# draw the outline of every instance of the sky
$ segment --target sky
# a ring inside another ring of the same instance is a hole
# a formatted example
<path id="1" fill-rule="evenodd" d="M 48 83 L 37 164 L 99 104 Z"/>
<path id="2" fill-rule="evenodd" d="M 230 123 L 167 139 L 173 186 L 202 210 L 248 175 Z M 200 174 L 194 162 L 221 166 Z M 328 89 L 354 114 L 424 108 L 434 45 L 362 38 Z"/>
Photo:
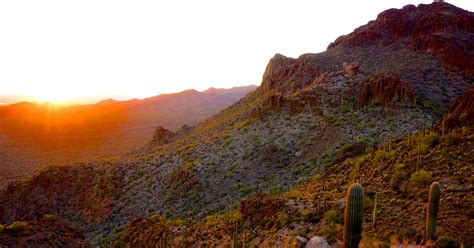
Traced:
<path id="1" fill-rule="evenodd" d="M 159 1 L 87 0 L 76 1 L 62 0 L 17 0 L 13 1 L 0 1 L 0 95 L 25 95 L 37 100 L 57 102 L 80 98 L 114 96 L 118 98 L 139 98 L 191 89 L 204 90 L 210 87 L 227 88 L 240 85 L 259 84 L 267 62 L 276 52 L 295 58 L 304 53 L 324 51 L 329 43 L 341 35 L 346 34 L 376 18 L 377 14 L 388 8 L 400 8 L 407 4 L 428 3 L 432 1 L 374 0 L 351 1 L 343 0 L 322 1 L 310 0 L 237 0 L 188 0 Z M 474 0 L 447 1 L 466 10 L 474 11 Z"/>

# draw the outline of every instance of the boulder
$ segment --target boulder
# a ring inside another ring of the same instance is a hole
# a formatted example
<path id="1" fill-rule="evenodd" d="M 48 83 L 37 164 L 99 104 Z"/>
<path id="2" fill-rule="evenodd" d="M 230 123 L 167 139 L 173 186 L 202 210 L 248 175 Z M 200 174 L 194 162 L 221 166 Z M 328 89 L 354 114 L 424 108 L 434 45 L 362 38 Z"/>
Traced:
<path id="1" fill-rule="evenodd" d="M 306 245 L 308 241 L 307 239 L 303 237 L 298 235 L 299 236 L 295 236 L 297 237 L 295 238 L 297 242 L 298 248 L 304 248 Z"/>
<path id="2" fill-rule="evenodd" d="M 325 239 L 321 237 L 315 236 L 314 236 L 307 242 L 306 247 L 307 248 L 329 248 L 331 247 Z"/>
<path id="3" fill-rule="evenodd" d="M 169 143 L 172 138 L 173 138 L 175 134 L 169 130 L 160 126 L 156 128 L 152 141 L 153 143 L 160 144 L 164 144 Z"/>

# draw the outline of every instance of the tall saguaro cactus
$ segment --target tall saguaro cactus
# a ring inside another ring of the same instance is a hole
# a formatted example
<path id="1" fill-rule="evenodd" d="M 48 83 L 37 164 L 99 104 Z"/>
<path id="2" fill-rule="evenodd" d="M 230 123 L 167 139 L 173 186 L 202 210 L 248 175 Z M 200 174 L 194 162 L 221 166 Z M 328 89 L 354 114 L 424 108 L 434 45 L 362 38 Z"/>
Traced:
<path id="1" fill-rule="evenodd" d="M 356 182 L 350 186 L 347 192 L 346 201 L 346 205 L 344 213 L 344 239 L 343 248 L 357 248 L 361 239 L 362 225 L 364 211 L 363 206 L 364 191 L 362 186 Z"/>
<path id="2" fill-rule="evenodd" d="M 440 184 L 437 182 L 433 182 L 431 185 L 429 195 L 427 211 L 427 218 L 426 222 L 427 238 L 430 240 L 434 240 L 436 235 L 436 224 L 439 205 L 440 195 Z"/>

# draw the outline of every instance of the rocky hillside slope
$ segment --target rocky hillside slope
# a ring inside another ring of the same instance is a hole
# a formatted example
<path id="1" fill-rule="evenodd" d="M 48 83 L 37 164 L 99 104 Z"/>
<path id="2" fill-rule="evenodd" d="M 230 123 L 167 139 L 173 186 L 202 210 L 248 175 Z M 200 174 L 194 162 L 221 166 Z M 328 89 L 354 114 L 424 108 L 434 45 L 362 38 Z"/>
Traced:
<path id="1" fill-rule="evenodd" d="M 363 235 L 362 245 L 370 247 L 403 244 L 424 244 L 425 238 L 426 204 L 428 197 L 429 184 L 433 181 L 438 181 L 442 185 L 440 209 L 438 215 L 438 246 L 446 247 L 448 240 L 453 244 L 471 246 L 474 242 L 474 214 L 472 194 L 474 187 L 474 129 L 465 127 L 449 132 L 443 136 L 436 132 L 421 133 L 409 136 L 405 139 L 385 143 L 382 147 L 365 152 L 360 156 L 349 158 L 332 166 L 326 171 L 313 175 L 312 178 L 282 195 L 274 195 L 266 193 L 258 193 L 241 201 L 237 207 L 230 208 L 222 214 L 210 215 L 191 223 L 154 216 L 134 220 L 111 245 L 118 247 L 136 246 L 145 247 L 154 247 L 158 240 L 174 247 L 211 247 L 218 244 L 223 246 L 237 244 L 252 247 L 297 247 L 301 240 L 307 240 L 315 236 L 322 236 L 332 244 L 339 244 L 342 240 L 342 220 L 345 203 L 345 193 L 352 182 L 359 182 L 365 187 Z M 379 193 L 379 203 L 375 225 L 372 225 L 375 193 Z"/>
<path id="2" fill-rule="evenodd" d="M 42 219 L 28 222 L 20 221 L 14 222 L 5 226 L 0 224 L 0 246 L 5 247 L 78 247 L 82 248 L 91 247 L 89 243 L 84 239 L 84 235 L 80 232 L 72 228 L 66 224 L 60 221 L 56 221 L 52 215 L 45 215 Z"/>
<path id="3" fill-rule="evenodd" d="M 197 230 L 197 234 L 183 237 L 201 237 L 201 242 L 224 242 L 229 236 L 220 231 L 221 218 L 212 215 L 225 212 L 233 214 L 226 221 L 239 219 L 240 214 L 251 219 L 252 229 L 246 233 L 254 244 L 263 244 L 282 231 L 290 238 L 301 228 L 292 224 L 295 212 L 301 213 L 302 227 L 309 229 L 298 235 L 309 235 L 323 230 L 325 221 L 319 222 L 326 210 L 340 211 L 341 205 L 338 200 L 348 183 L 359 180 L 371 193 L 378 189 L 395 202 L 386 202 L 387 212 L 376 239 L 384 241 L 392 234 L 387 230 L 400 231 L 410 223 L 417 234 L 422 224 L 414 224 L 422 215 L 419 209 L 425 195 L 426 179 L 417 187 L 404 181 L 416 171 L 426 170 L 432 180 L 451 180 L 453 187 L 462 186 L 472 164 L 472 154 L 461 154 L 473 149 L 471 138 L 464 133 L 455 143 L 461 146 L 436 144 L 445 138 L 435 136 L 432 143 L 429 134 L 410 137 L 416 146 L 401 138 L 429 130 L 441 120 L 445 109 L 474 83 L 468 68 L 461 68 L 432 49 L 416 49 L 410 44 L 415 39 L 420 47 L 427 47 L 440 35 L 454 44 L 466 45 L 459 56 L 471 62 L 474 52 L 469 40 L 473 33 L 474 14 L 445 3 L 435 3 L 428 5 L 410 6 L 381 13 L 376 20 L 337 40 L 324 53 L 303 55 L 295 59 L 276 54 L 270 61 L 264 73 L 261 87 L 235 104 L 193 127 L 185 127 L 175 132 L 159 128 L 153 141 L 120 161 L 102 165 L 88 164 L 50 168 L 27 180 L 10 185 L 0 198 L 0 220 L 6 224 L 16 220 L 34 220 L 49 212 L 84 230 L 87 239 L 96 244 L 110 243 L 117 239 L 126 244 L 149 244 L 162 235 L 168 235 L 168 230 L 151 228 L 148 235 L 147 223 L 171 223 L 173 232 Z M 412 24 L 427 24 L 425 28 L 399 33 L 393 23 L 388 21 L 395 12 Z M 257 196 L 238 212 L 231 211 L 240 200 L 256 192 L 268 192 L 278 197 Z M 446 226 L 445 233 L 459 237 L 470 245 L 471 228 L 457 229 Z M 327 206 L 315 214 L 314 199 L 318 190 L 327 195 Z M 464 188 L 451 196 L 461 200 L 460 205 L 447 209 L 454 212 L 465 207 L 464 197 L 473 190 Z M 335 218 L 333 227 L 324 234 L 334 242 L 340 238 L 340 222 Z M 449 225 L 459 224 L 456 219 L 470 216 L 468 212 L 444 217 Z M 138 220 L 121 235 L 124 228 L 136 217 L 157 215 L 150 220 Z M 177 218 L 193 222 L 195 229 L 183 229 L 180 221 L 169 221 Z M 421 161 L 413 168 L 414 147 L 420 148 Z M 416 214 L 407 219 L 401 204 L 406 204 Z M 392 184 L 387 184 L 398 169 L 400 174 Z M 137 236 L 141 229 L 143 223 L 146 233 Z M 295 192 L 301 196 L 290 197 Z M 251 209 L 261 209 L 257 214 Z"/>

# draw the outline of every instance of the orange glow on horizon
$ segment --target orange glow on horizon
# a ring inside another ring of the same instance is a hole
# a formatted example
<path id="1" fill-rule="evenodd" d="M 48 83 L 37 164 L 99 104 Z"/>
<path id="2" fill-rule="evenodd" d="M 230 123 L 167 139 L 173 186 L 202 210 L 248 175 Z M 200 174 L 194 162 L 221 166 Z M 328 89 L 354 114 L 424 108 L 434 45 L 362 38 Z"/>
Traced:
<path id="1" fill-rule="evenodd" d="M 31 96 L 31 100 L 39 103 L 46 102 L 47 102 L 58 105 L 63 105 L 72 104 L 75 98 L 79 97 L 77 96 L 72 96 L 64 93 L 60 94 L 59 94 L 55 92 L 51 92 L 45 91 L 46 92 L 41 92 L 37 94 Z"/>

